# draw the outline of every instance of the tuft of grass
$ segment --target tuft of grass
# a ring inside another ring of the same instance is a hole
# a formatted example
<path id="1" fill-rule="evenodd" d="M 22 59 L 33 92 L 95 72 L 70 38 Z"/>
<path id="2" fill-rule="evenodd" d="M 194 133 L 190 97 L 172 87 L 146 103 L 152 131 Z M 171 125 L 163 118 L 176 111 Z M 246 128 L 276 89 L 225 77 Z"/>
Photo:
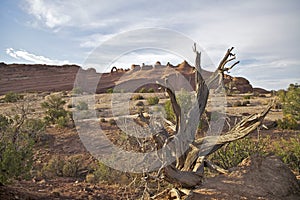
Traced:
<path id="1" fill-rule="evenodd" d="M 10 93 L 5 94 L 4 98 L 4 102 L 10 103 L 14 103 L 18 101 L 23 99 L 24 97 L 25 96 L 12 92 L 8 92 Z"/>
<path id="2" fill-rule="evenodd" d="M 267 136 L 267 138 L 263 138 L 258 141 L 254 141 L 253 139 L 247 138 L 232 142 L 218 150 L 218 151 L 209 156 L 212 161 L 219 166 L 225 169 L 228 169 L 237 166 L 241 161 L 250 156 L 255 155 L 259 155 L 263 156 L 267 154 L 267 152 L 266 147 L 270 140 Z"/>
<path id="3" fill-rule="evenodd" d="M 159 100 L 159 98 L 155 96 L 156 97 L 149 97 L 147 100 L 148 104 L 150 105 L 154 105 L 158 104 Z"/>
<path id="4" fill-rule="evenodd" d="M 282 158 L 283 162 L 289 166 L 294 172 L 299 175 L 300 173 L 300 137 L 298 134 L 295 138 L 283 139 L 282 139 L 279 141 L 275 141 L 273 144 L 274 149 L 273 150 L 276 155 Z"/>

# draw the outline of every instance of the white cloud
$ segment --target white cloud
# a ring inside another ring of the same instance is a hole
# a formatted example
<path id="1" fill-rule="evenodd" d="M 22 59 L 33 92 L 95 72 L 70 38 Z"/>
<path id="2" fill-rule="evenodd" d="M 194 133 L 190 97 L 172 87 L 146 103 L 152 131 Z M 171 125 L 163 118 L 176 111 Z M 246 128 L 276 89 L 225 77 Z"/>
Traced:
<path id="1" fill-rule="evenodd" d="M 100 34 L 92 34 L 94 35 L 90 35 L 82 39 L 81 40 L 80 47 L 89 48 L 94 48 L 98 46 L 103 42 L 111 38 L 117 34 L 106 34 L 108 35 Z"/>
<path id="2" fill-rule="evenodd" d="M 6 51 L 7 54 L 12 57 L 16 59 L 22 59 L 26 61 L 28 61 L 32 63 L 39 64 L 47 64 L 58 65 L 69 64 L 71 63 L 67 60 L 62 61 L 58 60 L 53 60 L 49 58 L 43 56 L 39 56 L 28 52 L 24 50 L 15 50 L 12 48 L 7 48 Z"/>
<path id="3" fill-rule="evenodd" d="M 44 22 L 46 26 L 50 28 L 54 28 L 58 26 L 63 25 L 70 21 L 71 17 L 66 14 L 63 13 L 64 7 L 62 6 L 57 2 L 53 1 L 33 0 L 27 0 L 28 6 L 28 12 L 38 19 L 40 21 Z"/>

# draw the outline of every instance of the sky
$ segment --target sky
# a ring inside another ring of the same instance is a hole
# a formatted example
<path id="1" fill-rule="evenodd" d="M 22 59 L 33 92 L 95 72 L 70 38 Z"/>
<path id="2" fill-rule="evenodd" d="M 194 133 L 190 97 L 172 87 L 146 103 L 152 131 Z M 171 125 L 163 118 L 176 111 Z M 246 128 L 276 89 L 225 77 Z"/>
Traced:
<path id="1" fill-rule="evenodd" d="M 11 63 L 36 63 L 61 65 L 66 64 L 76 64 L 85 66 L 89 57 L 96 49 L 107 41 L 113 41 L 120 35 L 147 28 L 153 28 L 174 31 L 188 37 L 202 47 L 216 67 L 228 48 L 234 46 L 237 59 L 241 63 L 232 70 L 231 75 L 246 77 L 254 87 L 261 87 L 267 89 L 286 89 L 290 83 L 300 83 L 300 0 L 243 0 L 233 0 L 229 1 L 215 0 L 206 1 L 202 0 L 168 0 L 160 1 L 132 0 L 128 1 L 116 0 L 74 0 L 70 1 L 56 0 L 1 0 L 0 5 L 0 24 L 1 28 L 0 47 L 0 62 Z M 139 51 L 132 51 L 121 57 L 113 63 L 119 67 L 128 68 L 132 64 L 153 64 L 159 60 L 163 65 L 169 61 L 176 66 L 183 58 L 166 51 L 146 49 Z M 157 31 L 156 37 L 165 40 L 164 31 Z M 98 72 L 107 70 L 107 66 L 97 67 Z M 209 70 L 215 70 L 211 64 L 202 68 Z M 127 45 L 128 40 L 122 40 L 122 45 Z"/>

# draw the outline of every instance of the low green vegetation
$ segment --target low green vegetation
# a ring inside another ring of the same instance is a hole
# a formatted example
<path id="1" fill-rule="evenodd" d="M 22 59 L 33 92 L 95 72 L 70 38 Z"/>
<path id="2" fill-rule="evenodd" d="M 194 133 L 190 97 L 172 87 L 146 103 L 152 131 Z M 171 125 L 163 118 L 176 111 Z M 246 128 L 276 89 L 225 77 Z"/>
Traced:
<path id="1" fill-rule="evenodd" d="M 147 89 L 143 87 L 144 88 L 142 88 L 137 92 L 142 93 L 147 93 Z"/>
<path id="2" fill-rule="evenodd" d="M 46 114 L 45 118 L 44 118 L 47 124 L 55 124 L 60 127 L 65 127 L 67 126 L 69 121 L 70 121 L 70 116 L 68 112 L 64 108 L 66 101 L 62 99 L 61 95 L 51 95 L 41 104 L 42 108 L 46 109 L 45 114 Z"/>
<path id="3" fill-rule="evenodd" d="M 159 99 L 156 95 L 155 97 L 151 97 L 147 98 L 147 101 L 149 105 L 154 105 L 158 104 L 159 100 Z"/>
<path id="4" fill-rule="evenodd" d="M 41 175 L 46 178 L 52 178 L 56 176 L 67 177 L 77 177 L 80 175 L 79 172 L 83 167 L 81 163 L 82 163 L 82 159 L 83 159 L 81 155 L 73 155 L 68 158 L 64 158 L 59 156 L 54 156 L 45 164 L 41 170 Z"/>
<path id="5" fill-rule="evenodd" d="M 7 93 L 4 97 L 4 102 L 10 103 L 14 103 L 18 101 L 23 99 L 24 97 L 24 96 L 17 93 L 11 92 Z"/>
<path id="6" fill-rule="evenodd" d="M 148 91 L 148 93 L 154 93 L 156 91 L 152 88 L 151 87 Z"/>
<path id="7" fill-rule="evenodd" d="M 299 127 L 298 123 L 300 119 L 300 86 L 297 84 L 290 84 L 287 91 L 283 90 L 278 91 L 278 95 L 280 100 L 282 104 L 282 108 L 284 116 L 283 119 L 281 119 L 277 121 L 279 128 L 284 129 L 296 129 Z"/>
<path id="8" fill-rule="evenodd" d="M 114 91 L 114 89 L 113 88 L 109 88 L 109 90 L 108 88 L 106 92 L 109 93 L 113 93 Z"/>
<path id="9" fill-rule="evenodd" d="M 262 155 L 262 156 L 267 154 L 267 150 L 266 148 L 268 144 L 269 140 L 269 138 L 260 139 L 259 141 L 254 141 L 253 139 L 249 138 L 245 138 L 240 140 L 232 142 L 218 150 L 218 151 L 212 154 L 209 158 L 216 164 L 221 167 L 225 169 L 230 169 L 228 168 L 236 167 L 241 161 L 250 156 L 255 155 Z"/>
<path id="10" fill-rule="evenodd" d="M 287 164 L 291 169 L 299 175 L 300 173 L 300 137 L 298 134 L 295 138 L 283 139 L 280 140 L 273 143 L 274 147 L 274 150 L 275 154 L 282 158 L 283 162 Z"/>
<path id="11" fill-rule="evenodd" d="M 39 137 L 45 129 L 45 125 L 42 120 L 33 118 L 28 118 L 31 109 L 29 105 L 23 103 L 11 111 L 9 115 L 5 115 L 0 114 L 0 173 L 0 183 L 5 184 L 17 178 L 25 179 L 30 177 L 30 171 L 32 167 L 33 159 L 33 145 L 37 142 Z"/>

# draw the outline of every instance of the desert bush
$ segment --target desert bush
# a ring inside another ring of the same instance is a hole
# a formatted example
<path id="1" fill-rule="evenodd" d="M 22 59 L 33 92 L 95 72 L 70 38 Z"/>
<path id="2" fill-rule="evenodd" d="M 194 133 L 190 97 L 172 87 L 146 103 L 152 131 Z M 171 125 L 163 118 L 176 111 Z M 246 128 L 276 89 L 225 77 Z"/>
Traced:
<path id="1" fill-rule="evenodd" d="M 13 121 L 6 116 L 5 116 L 1 114 L 0 115 L 0 132 L 4 132 L 8 127 L 12 122 L 13 124 Z"/>
<path id="2" fill-rule="evenodd" d="M 156 91 L 152 88 L 151 87 L 148 91 L 148 93 L 154 93 Z"/>
<path id="3" fill-rule="evenodd" d="M 67 126 L 69 121 L 69 119 L 68 118 L 64 116 L 59 116 L 61 117 L 57 117 L 59 118 L 55 120 L 55 124 L 56 124 L 58 128 L 63 128 Z"/>
<path id="4" fill-rule="evenodd" d="M 88 104 L 87 103 L 83 101 L 79 101 L 77 107 L 76 105 L 77 110 L 88 110 Z"/>
<path id="5" fill-rule="evenodd" d="M 135 100 L 141 100 L 145 98 L 141 95 L 139 94 L 138 94 L 136 95 L 135 95 L 130 99 Z"/>
<path id="6" fill-rule="evenodd" d="M 79 175 L 78 173 L 81 168 L 82 168 L 82 163 L 81 165 L 82 160 L 82 156 L 78 155 L 74 155 L 76 156 L 72 156 L 66 161 L 65 162 L 63 166 L 62 171 L 64 177 L 77 177 Z"/>
<path id="7" fill-rule="evenodd" d="M 158 104 L 159 100 L 159 98 L 155 96 L 156 97 L 151 97 L 147 98 L 147 101 L 149 105 L 154 105 Z"/>
<path id="8" fill-rule="evenodd" d="M 243 99 L 249 100 L 250 98 L 251 100 L 251 95 L 246 95 L 242 97 L 244 98 Z"/>
<path id="9" fill-rule="evenodd" d="M 46 123 L 41 119 L 29 119 L 25 120 L 22 128 L 24 132 L 26 132 L 30 137 L 32 139 L 36 141 L 39 141 L 42 133 L 44 132 L 46 127 Z"/>
<path id="10" fill-rule="evenodd" d="M 166 100 L 164 107 L 168 121 L 169 120 L 175 121 L 176 117 L 172 107 L 171 101 L 169 99 L 167 102 Z"/>
<path id="11" fill-rule="evenodd" d="M 36 138 L 39 134 L 44 128 L 44 125 L 42 121 L 38 119 L 28 119 L 27 117 L 30 111 L 29 106 L 22 104 L 17 107 L 13 110 L 11 112 L 8 116 L 0 115 L 0 169 L 0 183 L 4 184 L 16 178 L 27 178 L 31 175 L 29 172 L 32 166 L 33 148 Z"/>
<path id="12" fill-rule="evenodd" d="M 64 177 L 78 177 L 79 174 L 78 173 L 82 166 L 81 161 L 82 163 L 82 156 L 78 155 L 74 155 L 66 159 L 60 156 L 53 156 L 43 167 L 41 171 L 42 175 L 47 178 L 52 178 L 57 176 Z"/>
<path id="13" fill-rule="evenodd" d="M 114 91 L 114 89 L 113 88 L 109 88 L 109 90 L 108 88 L 106 92 L 109 93 L 113 93 Z"/>
<path id="14" fill-rule="evenodd" d="M 277 94 L 281 102 L 284 116 L 285 117 L 281 120 L 277 120 L 278 126 L 282 129 L 295 129 L 299 128 L 297 123 L 300 119 L 300 86 L 297 84 L 290 84 L 287 91 L 283 90 L 278 90 Z"/>
<path id="15" fill-rule="evenodd" d="M 63 159 L 59 156 L 53 156 L 43 167 L 41 171 L 41 172 L 43 176 L 48 178 L 52 178 L 56 176 L 63 176 L 63 168 L 65 163 L 64 159 Z"/>
<path id="16" fill-rule="evenodd" d="M 259 141 L 252 141 L 254 140 L 247 138 L 245 138 L 234 142 L 232 142 L 218 150 L 218 151 L 209 156 L 210 159 L 216 164 L 221 167 L 225 169 L 228 169 L 236 166 L 244 159 L 252 155 L 263 155 L 267 154 L 266 147 L 268 143 L 269 139 L 269 138 L 260 139 Z"/>
<path id="17" fill-rule="evenodd" d="M 287 129 L 292 130 L 297 129 L 298 125 L 297 122 L 293 116 L 289 114 L 286 115 L 282 118 L 284 119 L 281 119 L 277 120 L 278 127 L 281 129 Z"/>
<path id="18" fill-rule="evenodd" d="M 115 170 L 111 168 L 100 162 L 99 162 L 92 173 L 88 174 L 86 177 L 86 181 L 91 183 L 106 182 L 111 184 L 114 183 L 118 183 L 122 174 L 122 172 Z"/>
<path id="19" fill-rule="evenodd" d="M 13 103 L 23 99 L 25 97 L 21 95 L 13 92 L 8 92 L 10 93 L 5 94 L 4 98 L 4 102 Z"/>
<path id="20" fill-rule="evenodd" d="M 63 107 L 66 102 L 60 95 L 50 95 L 47 99 L 46 101 L 41 104 L 42 108 L 46 109 L 45 114 L 46 114 L 45 119 L 46 122 L 52 124 L 56 124 L 60 127 L 64 127 L 67 126 L 69 119 L 69 114 Z"/>
<path id="21" fill-rule="evenodd" d="M 144 87 L 140 89 L 139 92 L 140 93 L 147 93 L 146 87 L 145 89 Z"/>
<path id="22" fill-rule="evenodd" d="M 298 174 L 300 174 L 300 137 L 298 134 L 297 137 L 293 138 L 286 139 L 282 139 L 273 143 L 274 148 L 273 150 L 275 154 L 282 158 L 283 162 L 287 164 L 290 168 Z"/>
<path id="23" fill-rule="evenodd" d="M 33 143 L 28 139 L 22 142 L 27 144 L 23 145 L 17 145 L 11 142 L 4 144 L 3 141 L 0 142 L 2 149 L 0 153 L 1 160 L 0 161 L 0 183 L 4 184 L 8 182 L 12 179 L 20 177 L 24 178 L 28 178 L 29 176 L 29 172 L 32 166 L 32 145 Z"/>

